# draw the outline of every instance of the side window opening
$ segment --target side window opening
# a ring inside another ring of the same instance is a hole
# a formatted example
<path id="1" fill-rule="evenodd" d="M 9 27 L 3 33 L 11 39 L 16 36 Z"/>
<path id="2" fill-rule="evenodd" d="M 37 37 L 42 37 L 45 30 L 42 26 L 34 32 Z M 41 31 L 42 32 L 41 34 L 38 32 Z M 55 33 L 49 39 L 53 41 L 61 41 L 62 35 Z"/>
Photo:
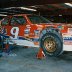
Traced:
<path id="1" fill-rule="evenodd" d="M 38 22 L 38 24 L 43 23 L 52 23 L 52 22 L 45 18 L 41 16 L 33 15 L 29 15 L 28 17 L 33 24 L 37 24 Z"/>
<path id="2" fill-rule="evenodd" d="M 11 25 L 22 25 L 26 24 L 26 19 L 22 16 L 13 16 L 11 19 Z"/>
<path id="3" fill-rule="evenodd" d="M 1 23 L 3 25 L 8 25 L 9 21 L 9 17 L 8 19 L 7 17 L 3 19 Z"/>

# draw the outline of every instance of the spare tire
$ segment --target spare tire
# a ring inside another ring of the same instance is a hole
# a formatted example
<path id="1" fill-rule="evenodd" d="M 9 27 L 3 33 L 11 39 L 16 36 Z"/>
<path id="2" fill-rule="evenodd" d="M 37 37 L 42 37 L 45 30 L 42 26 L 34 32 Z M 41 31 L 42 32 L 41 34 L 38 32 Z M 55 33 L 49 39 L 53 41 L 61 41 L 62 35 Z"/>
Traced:
<path id="1" fill-rule="evenodd" d="M 42 48 L 45 54 L 51 56 L 58 56 L 62 54 L 63 50 L 63 40 L 62 36 L 56 29 L 52 28 L 48 28 L 44 30 L 43 30 L 40 36 L 40 48 Z"/>

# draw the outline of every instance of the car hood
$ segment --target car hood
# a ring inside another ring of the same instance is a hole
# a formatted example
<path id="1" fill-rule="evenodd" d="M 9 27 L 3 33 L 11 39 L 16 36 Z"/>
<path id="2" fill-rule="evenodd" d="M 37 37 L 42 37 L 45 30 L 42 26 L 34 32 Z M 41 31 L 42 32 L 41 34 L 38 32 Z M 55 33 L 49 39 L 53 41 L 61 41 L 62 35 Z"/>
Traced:
<path id="1" fill-rule="evenodd" d="M 42 27 L 40 26 L 46 27 L 51 26 L 55 27 L 63 25 L 66 25 L 63 23 L 41 23 L 39 24 L 35 24 L 39 27 Z"/>

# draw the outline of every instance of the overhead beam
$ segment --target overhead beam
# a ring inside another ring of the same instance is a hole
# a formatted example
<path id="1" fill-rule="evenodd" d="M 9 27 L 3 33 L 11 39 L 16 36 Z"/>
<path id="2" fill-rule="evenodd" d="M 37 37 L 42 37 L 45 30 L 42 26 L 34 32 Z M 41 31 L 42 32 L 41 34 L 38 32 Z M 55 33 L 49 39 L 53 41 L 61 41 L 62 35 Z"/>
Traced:
<path id="1" fill-rule="evenodd" d="M 51 4 L 64 3 L 72 2 L 72 0 L 0 0 L 0 8 L 11 7 L 16 7 L 25 6 L 29 6 L 40 5 Z"/>
<path id="2" fill-rule="evenodd" d="M 27 14 L 36 13 L 34 12 L 25 10 L 19 9 L 21 8 L 17 8 L 15 9 L 0 9 L 0 14 L 12 15 L 15 14 Z"/>

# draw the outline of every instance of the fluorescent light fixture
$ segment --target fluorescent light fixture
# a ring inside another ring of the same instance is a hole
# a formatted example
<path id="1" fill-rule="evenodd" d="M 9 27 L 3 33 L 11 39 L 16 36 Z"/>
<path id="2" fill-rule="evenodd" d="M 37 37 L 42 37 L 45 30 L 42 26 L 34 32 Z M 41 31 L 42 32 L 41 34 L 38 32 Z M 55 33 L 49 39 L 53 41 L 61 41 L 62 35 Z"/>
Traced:
<path id="1" fill-rule="evenodd" d="M 37 8 L 37 6 L 31 6 L 29 7 Z"/>
<path id="2" fill-rule="evenodd" d="M 30 11 L 38 11 L 35 9 L 24 7 L 10 7 L 8 8 L 4 8 L 7 9 L 11 9 L 18 8 Z"/>
<path id="3" fill-rule="evenodd" d="M 67 5 L 71 7 L 72 7 L 72 4 L 70 3 L 64 3 Z"/>
<path id="4" fill-rule="evenodd" d="M 10 7 L 8 8 L 3 8 L 6 9 L 12 9 L 17 7 Z"/>
<path id="5" fill-rule="evenodd" d="M 18 7 L 25 10 L 34 11 L 38 11 L 35 9 L 33 9 L 25 7 Z"/>
<path id="6" fill-rule="evenodd" d="M 8 15 L 0 14 L 0 16 L 6 16 Z"/>
<path id="7" fill-rule="evenodd" d="M 61 14 L 58 16 L 63 16 Z"/>

